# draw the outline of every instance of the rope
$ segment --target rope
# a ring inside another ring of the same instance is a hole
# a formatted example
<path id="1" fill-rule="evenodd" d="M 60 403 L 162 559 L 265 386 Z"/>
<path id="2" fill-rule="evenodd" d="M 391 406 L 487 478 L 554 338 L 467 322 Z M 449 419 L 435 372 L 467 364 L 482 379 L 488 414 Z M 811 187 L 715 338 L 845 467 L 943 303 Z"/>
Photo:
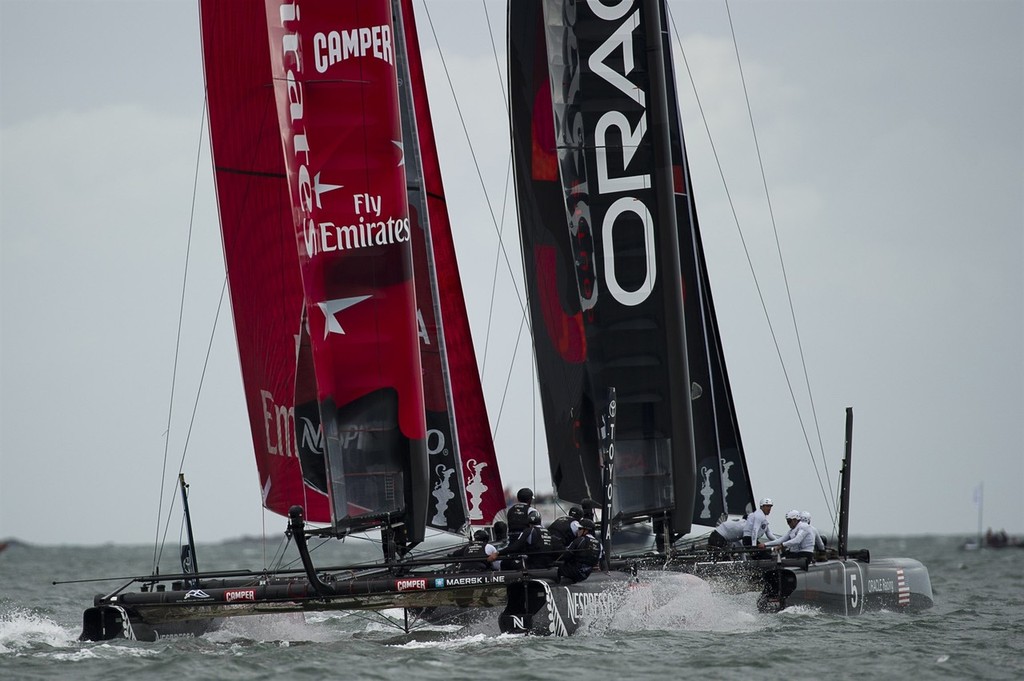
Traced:
<path id="1" fill-rule="evenodd" d="M 159 490 L 158 512 L 154 545 L 153 572 L 155 573 L 158 565 L 160 544 L 160 527 L 164 488 L 166 481 L 166 468 L 168 456 L 170 435 L 178 363 L 180 352 L 183 315 L 187 285 L 189 260 L 192 233 L 194 225 L 200 161 L 208 100 L 204 97 L 195 166 L 190 215 L 187 235 L 186 254 L 182 282 L 172 375 L 167 417 L 167 425 L 164 434 L 164 447 Z M 173 504 L 173 495 L 171 505 L 168 511 L 168 525 Z M 164 535 L 166 538 L 167 528 L 165 525 Z"/>

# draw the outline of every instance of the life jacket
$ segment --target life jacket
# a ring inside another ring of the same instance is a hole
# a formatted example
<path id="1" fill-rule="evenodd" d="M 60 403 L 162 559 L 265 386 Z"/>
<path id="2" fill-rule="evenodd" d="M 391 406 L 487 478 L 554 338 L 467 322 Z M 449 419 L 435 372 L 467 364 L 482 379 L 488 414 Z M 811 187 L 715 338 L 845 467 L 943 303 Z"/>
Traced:
<path id="1" fill-rule="evenodd" d="M 486 560 L 486 542 L 473 540 L 464 546 L 457 549 L 448 555 L 455 557 L 463 557 L 467 558 L 479 556 L 482 560 L 479 563 L 471 561 L 461 562 L 458 567 L 459 571 L 478 571 L 482 569 L 488 569 L 489 564 Z"/>
<path id="2" fill-rule="evenodd" d="M 508 527 L 510 539 L 523 532 L 529 525 L 528 515 L 531 508 L 529 504 L 520 502 L 509 507 L 506 514 L 506 520 Z"/>
<path id="3" fill-rule="evenodd" d="M 536 527 L 532 531 L 531 541 L 527 550 L 528 554 L 527 563 L 529 568 L 545 568 L 550 567 L 558 556 L 557 552 L 564 548 L 560 543 L 547 529 Z"/>
<path id="4" fill-rule="evenodd" d="M 564 546 L 568 546 L 575 538 L 575 534 L 571 530 L 572 523 L 577 521 L 569 516 L 563 516 L 552 522 L 548 527 L 548 531 L 557 538 L 562 540 Z"/>
<path id="5" fill-rule="evenodd" d="M 572 553 L 581 567 L 584 566 L 591 568 L 599 563 L 602 549 L 600 542 L 593 535 L 585 535 L 574 542 L 576 546 Z"/>

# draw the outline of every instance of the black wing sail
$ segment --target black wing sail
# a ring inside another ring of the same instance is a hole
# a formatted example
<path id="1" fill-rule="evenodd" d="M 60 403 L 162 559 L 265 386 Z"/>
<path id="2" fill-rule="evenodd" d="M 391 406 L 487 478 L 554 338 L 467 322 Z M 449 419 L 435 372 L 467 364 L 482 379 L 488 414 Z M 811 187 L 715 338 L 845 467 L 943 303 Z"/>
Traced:
<path id="1" fill-rule="evenodd" d="M 509 26 L 513 144 L 524 258 L 553 479 L 560 497 L 573 501 L 600 488 L 595 414 L 611 386 L 618 392 L 614 514 L 623 517 L 667 514 L 676 533 L 687 533 L 694 501 L 695 477 L 679 241 L 673 186 L 665 60 L 662 47 L 659 4 L 651 2 L 622 3 L 616 7 L 541 0 L 511 3 Z"/>
<path id="2" fill-rule="evenodd" d="M 713 526 L 724 513 L 737 515 L 753 511 L 754 500 L 725 362 L 695 205 L 675 82 L 670 60 L 666 58 L 667 69 L 666 88 L 669 111 L 669 128 L 680 253 L 683 279 L 687 358 L 691 382 L 697 386 L 692 404 L 693 429 L 697 477 L 693 522 Z M 663 50 L 666 55 L 671 54 L 671 43 L 666 29 L 663 33 Z M 668 23 L 662 6 L 662 26 L 667 29 Z"/>

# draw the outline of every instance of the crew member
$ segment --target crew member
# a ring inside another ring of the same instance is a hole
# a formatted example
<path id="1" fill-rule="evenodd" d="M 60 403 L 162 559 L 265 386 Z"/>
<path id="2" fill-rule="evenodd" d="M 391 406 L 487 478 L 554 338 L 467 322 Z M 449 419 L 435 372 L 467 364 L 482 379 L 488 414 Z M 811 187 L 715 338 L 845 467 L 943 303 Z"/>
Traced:
<path id="1" fill-rule="evenodd" d="M 595 566 L 599 564 L 604 551 L 600 542 L 594 535 L 596 527 L 592 520 L 584 518 L 580 520 L 576 539 L 571 542 L 559 559 L 558 576 L 559 581 L 564 579 L 575 583 L 587 579 Z"/>
<path id="2" fill-rule="evenodd" d="M 817 528 L 811 525 L 811 517 L 810 513 L 806 511 L 801 511 L 801 522 L 805 523 L 814 535 L 814 543 L 816 551 L 825 551 L 826 547 L 826 543 Z"/>
<path id="3" fill-rule="evenodd" d="M 786 520 L 790 530 L 782 536 L 766 543 L 763 545 L 777 551 L 784 551 L 783 556 L 789 558 L 813 558 L 814 540 L 814 535 L 809 526 L 801 521 L 801 513 L 797 510 L 792 510 L 786 514 Z"/>
<path id="4" fill-rule="evenodd" d="M 772 532 L 767 517 L 771 512 L 773 505 L 771 498 L 763 498 L 760 504 L 760 508 L 749 514 L 747 518 L 742 540 L 743 545 L 749 547 L 757 546 L 759 548 L 764 548 L 764 544 L 759 541 L 762 536 L 766 536 L 770 540 L 775 540 L 776 536 Z"/>
<path id="5" fill-rule="evenodd" d="M 511 505 L 506 512 L 506 519 L 510 541 L 514 542 L 522 532 L 528 528 L 530 524 L 529 519 L 529 513 L 538 513 L 532 506 L 534 498 L 533 491 L 529 488 L 521 488 L 517 493 L 517 502 Z"/>
<path id="6" fill-rule="evenodd" d="M 500 569 L 509 570 L 522 569 L 523 567 L 518 557 L 525 554 L 525 569 L 543 569 L 551 567 L 561 544 L 559 540 L 555 539 L 549 531 L 541 526 L 542 522 L 540 513 L 535 510 L 531 510 L 528 516 L 529 526 L 514 539 L 504 548 L 499 550 L 486 558 L 492 563 L 503 557 Z"/>
<path id="7" fill-rule="evenodd" d="M 712 549 L 722 549 L 741 546 L 744 531 L 748 520 L 745 518 L 731 520 L 727 519 L 718 525 L 710 534 L 708 538 L 708 547 Z"/>
<path id="8" fill-rule="evenodd" d="M 489 556 L 497 553 L 497 549 L 489 542 L 489 536 L 486 530 L 477 529 L 468 543 L 448 555 L 452 557 L 462 557 L 466 558 L 479 557 L 480 561 L 464 561 L 459 563 L 458 568 L 459 572 L 472 572 L 489 569 L 497 569 L 497 565 L 488 560 Z"/>
<path id="9" fill-rule="evenodd" d="M 557 539 L 561 540 L 564 546 L 568 546 L 576 537 L 579 525 L 578 522 L 583 516 L 583 511 L 580 507 L 574 506 L 569 509 L 568 515 L 555 519 L 548 527 L 548 531 Z"/>

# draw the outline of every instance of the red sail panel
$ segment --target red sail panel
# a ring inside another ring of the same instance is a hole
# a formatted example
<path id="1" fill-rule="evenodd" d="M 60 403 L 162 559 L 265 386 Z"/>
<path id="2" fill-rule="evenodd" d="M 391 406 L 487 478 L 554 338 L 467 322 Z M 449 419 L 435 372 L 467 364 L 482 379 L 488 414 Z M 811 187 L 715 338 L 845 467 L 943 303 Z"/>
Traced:
<path id="1" fill-rule="evenodd" d="M 443 323 L 447 364 L 452 388 L 457 430 L 457 439 L 470 522 L 476 524 L 490 524 L 505 507 L 503 489 L 484 399 L 457 262 L 429 108 L 424 75 L 411 0 L 401 0 L 401 6 L 424 183 L 426 190 L 430 235 Z"/>
<path id="2" fill-rule="evenodd" d="M 392 11 L 388 0 L 266 2 L 272 68 L 294 229 L 293 248 L 297 248 L 323 429 L 333 519 L 340 532 L 404 523 L 409 542 L 422 541 L 427 499 L 426 429 L 417 331 L 408 203 L 406 195 Z"/>
<path id="3" fill-rule="evenodd" d="M 297 452 L 294 419 L 294 388 L 296 372 L 296 339 L 300 330 L 303 299 L 275 107 L 272 89 L 269 53 L 265 39 L 266 19 L 262 2 L 230 3 L 202 0 L 200 8 L 211 139 L 224 251 L 248 414 L 264 507 L 285 516 L 292 505 L 303 505 L 308 519 L 322 523 L 330 520 L 327 496 L 304 485 Z"/>

